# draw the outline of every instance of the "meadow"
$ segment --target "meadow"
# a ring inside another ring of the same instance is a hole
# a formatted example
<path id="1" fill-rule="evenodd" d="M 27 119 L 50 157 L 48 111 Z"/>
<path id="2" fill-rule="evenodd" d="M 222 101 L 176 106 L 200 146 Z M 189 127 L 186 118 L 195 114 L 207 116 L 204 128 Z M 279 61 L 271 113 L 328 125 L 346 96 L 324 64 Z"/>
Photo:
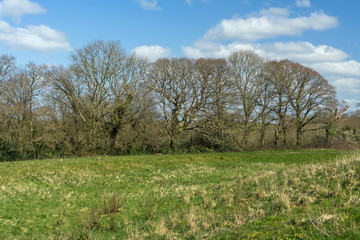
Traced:
<path id="1" fill-rule="evenodd" d="M 7 162 L 0 162 L 0 239 L 360 239 L 360 156 L 359 152 L 324 150 L 304 150 L 302 151 L 287 151 L 167 155 L 111 156 Z"/>

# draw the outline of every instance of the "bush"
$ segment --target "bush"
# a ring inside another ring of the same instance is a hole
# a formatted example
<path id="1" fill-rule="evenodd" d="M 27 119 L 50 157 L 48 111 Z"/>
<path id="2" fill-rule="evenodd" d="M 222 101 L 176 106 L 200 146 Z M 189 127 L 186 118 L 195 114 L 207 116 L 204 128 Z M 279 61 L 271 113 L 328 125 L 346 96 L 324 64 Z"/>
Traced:
<path id="1" fill-rule="evenodd" d="M 23 159 L 23 157 L 16 144 L 9 142 L 5 141 L 1 141 L 0 144 L 0 162 L 9 161 L 14 161 Z"/>

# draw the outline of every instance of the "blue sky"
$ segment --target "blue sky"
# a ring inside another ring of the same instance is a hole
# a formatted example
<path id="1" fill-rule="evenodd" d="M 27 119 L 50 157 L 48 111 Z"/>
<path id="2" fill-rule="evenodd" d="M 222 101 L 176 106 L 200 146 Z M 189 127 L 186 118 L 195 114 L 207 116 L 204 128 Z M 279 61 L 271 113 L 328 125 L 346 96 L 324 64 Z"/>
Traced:
<path id="1" fill-rule="evenodd" d="M 147 57 L 152 61 L 160 57 L 227 57 L 231 52 L 242 49 L 250 49 L 268 59 L 290 59 L 317 70 L 335 86 L 340 100 L 346 100 L 355 111 L 355 103 L 360 102 L 360 33 L 358 26 L 360 19 L 360 0 L 261 0 L 255 1 L 245 0 L 72 0 L 0 0 L 0 50 L 2 54 L 10 54 L 16 56 L 18 64 L 25 64 L 30 61 L 42 64 L 69 64 L 69 54 L 75 49 L 80 48 L 93 40 L 120 40 L 126 51 Z"/>

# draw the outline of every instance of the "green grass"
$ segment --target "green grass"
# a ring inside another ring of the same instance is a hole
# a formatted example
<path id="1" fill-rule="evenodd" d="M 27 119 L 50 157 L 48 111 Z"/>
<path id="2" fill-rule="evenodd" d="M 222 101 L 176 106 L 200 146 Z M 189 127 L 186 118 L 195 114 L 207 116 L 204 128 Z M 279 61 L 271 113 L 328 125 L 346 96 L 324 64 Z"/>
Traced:
<path id="1" fill-rule="evenodd" d="M 167 155 L 81 158 L 0 163 L 0 239 L 327 239 L 360 239 L 360 158 L 358 153 L 323 150 L 300 151 Z"/>

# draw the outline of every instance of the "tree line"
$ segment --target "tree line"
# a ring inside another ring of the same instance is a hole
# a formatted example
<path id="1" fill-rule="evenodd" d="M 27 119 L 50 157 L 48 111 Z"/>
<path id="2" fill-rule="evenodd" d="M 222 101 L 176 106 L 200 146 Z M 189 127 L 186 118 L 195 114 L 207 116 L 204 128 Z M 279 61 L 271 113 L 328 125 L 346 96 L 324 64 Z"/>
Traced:
<path id="1" fill-rule="evenodd" d="M 337 121 L 348 107 L 340 105 L 336 97 L 335 88 L 322 76 L 314 70 L 289 60 L 269 61 L 251 51 L 243 50 L 232 53 L 227 59 L 213 59 L 165 58 L 152 62 L 133 54 L 127 54 L 118 41 L 94 41 L 71 53 L 68 66 L 53 66 L 39 65 L 31 62 L 23 67 L 17 66 L 15 58 L 6 54 L 0 57 L 0 156 L 2 160 L 106 154 L 114 155 L 141 152 L 155 153 L 159 152 L 207 150 L 224 151 L 304 146 L 303 139 L 305 133 L 313 131 L 324 146 L 330 146 Z"/>

